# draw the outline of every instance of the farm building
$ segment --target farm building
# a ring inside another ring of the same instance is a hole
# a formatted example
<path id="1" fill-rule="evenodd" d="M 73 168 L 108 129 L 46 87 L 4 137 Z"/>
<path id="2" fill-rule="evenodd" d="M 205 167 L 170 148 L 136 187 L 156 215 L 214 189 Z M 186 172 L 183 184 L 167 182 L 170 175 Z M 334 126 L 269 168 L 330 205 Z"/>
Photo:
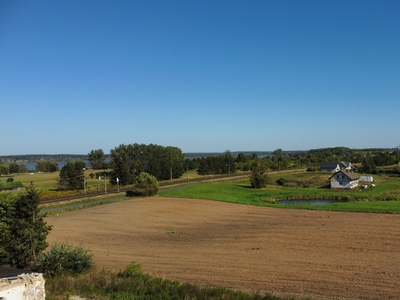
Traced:
<path id="1" fill-rule="evenodd" d="M 1 266 L 0 267 L 0 299 L 13 300 L 45 300 L 45 281 L 41 273 L 37 273 L 28 272 L 25 270 L 23 270 Z"/>
<path id="2" fill-rule="evenodd" d="M 340 167 L 339 162 L 322 162 L 320 166 L 321 170 L 321 171 L 328 172 L 336 172 L 340 170 Z"/>
<path id="3" fill-rule="evenodd" d="M 360 178 L 360 176 L 350 170 L 346 169 L 347 170 L 341 170 L 337 172 L 329 178 L 331 186 L 331 188 L 353 188 L 357 186 Z"/>

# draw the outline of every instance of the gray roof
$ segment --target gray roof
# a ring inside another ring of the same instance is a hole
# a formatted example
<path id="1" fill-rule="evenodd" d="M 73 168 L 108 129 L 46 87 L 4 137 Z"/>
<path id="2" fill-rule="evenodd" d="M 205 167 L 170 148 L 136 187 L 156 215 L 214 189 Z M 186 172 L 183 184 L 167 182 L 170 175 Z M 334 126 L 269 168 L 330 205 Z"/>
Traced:
<path id="1" fill-rule="evenodd" d="M 336 174 L 341 173 L 346 176 L 352 181 L 359 179 L 361 177 L 358 174 L 346 169 L 347 170 L 341 170 L 337 172 L 328 179 L 330 179 L 336 175 Z"/>
<path id="2" fill-rule="evenodd" d="M 31 273 L 26 270 L 24 270 L 13 268 L 2 266 L 0 266 L 0 278 L 4 278 L 13 277 L 26 273 Z"/>
<path id="3" fill-rule="evenodd" d="M 322 162 L 321 165 L 321 169 L 334 169 L 338 166 L 339 162 Z"/>

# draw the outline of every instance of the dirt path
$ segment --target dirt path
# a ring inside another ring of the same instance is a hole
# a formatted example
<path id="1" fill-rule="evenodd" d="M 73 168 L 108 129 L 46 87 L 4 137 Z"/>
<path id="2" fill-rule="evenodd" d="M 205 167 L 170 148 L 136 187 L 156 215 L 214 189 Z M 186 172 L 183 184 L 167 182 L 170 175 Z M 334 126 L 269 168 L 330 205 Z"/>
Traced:
<path id="1" fill-rule="evenodd" d="M 99 265 L 118 270 L 123 269 L 131 260 L 141 264 L 144 272 L 165 278 L 186 282 L 245 290 L 318 299 L 400 299 L 400 215 L 328 212 L 265 208 L 201 200 L 153 197 L 144 199 L 136 199 L 48 217 L 48 223 L 55 226 L 49 236 L 49 242 L 64 241 L 83 245 L 92 251 Z"/>

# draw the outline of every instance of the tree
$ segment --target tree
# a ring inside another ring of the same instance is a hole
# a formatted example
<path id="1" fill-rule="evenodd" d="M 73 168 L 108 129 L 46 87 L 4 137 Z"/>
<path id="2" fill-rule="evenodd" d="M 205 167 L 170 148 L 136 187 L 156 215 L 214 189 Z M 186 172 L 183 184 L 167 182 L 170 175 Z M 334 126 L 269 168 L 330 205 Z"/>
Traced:
<path id="1" fill-rule="evenodd" d="M 16 163 L 10 163 L 9 168 L 10 175 L 11 174 L 18 173 L 19 171 L 19 165 Z"/>
<path id="2" fill-rule="evenodd" d="M 266 169 L 265 165 L 261 159 L 257 159 L 253 164 L 252 166 L 250 180 L 251 186 L 254 188 L 265 188 L 269 180 L 268 175 L 264 173 Z"/>
<path id="3" fill-rule="evenodd" d="M 99 150 L 91 150 L 90 154 L 89 152 L 88 155 L 88 159 L 93 169 L 104 169 L 104 162 L 106 158 L 102 149 L 97 149 Z"/>
<path id="4" fill-rule="evenodd" d="M 0 175 L 7 175 L 9 174 L 9 170 L 8 166 L 7 166 L 3 164 L 1 164 L 0 167 Z"/>
<path id="5" fill-rule="evenodd" d="M 47 161 L 46 164 L 46 172 L 48 172 L 52 173 L 57 171 L 58 169 L 58 164 L 55 162 L 51 161 Z"/>
<path id="6" fill-rule="evenodd" d="M 84 171 L 85 163 L 82 161 L 78 161 L 74 163 L 69 162 L 61 169 L 58 182 L 58 188 L 62 190 L 79 190 L 84 188 Z"/>
<path id="7" fill-rule="evenodd" d="M 43 161 L 39 161 L 37 162 L 36 163 L 36 171 L 41 172 L 46 172 L 46 163 Z"/>
<path id="8" fill-rule="evenodd" d="M 15 198 L 6 195 L 0 198 L 0 264 L 4 264 L 19 268 L 25 268 L 33 263 L 39 254 L 47 247 L 46 238 L 51 229 L 44 220 L 45 214 L 41 214 L 39 209 L 40 197 L 40 193 L 31 182 L 25 192 L 20 194 Z"/>
<path id="9" fill-rule="evenodd" d="M 157 194 L 159 186 L 157 179 L 153 176 L 147 173 L 143 172 L 142 171 L 136 179 L 133 185 L 133 192 L 138 195 L 143 196 L 153 196 Z"/>

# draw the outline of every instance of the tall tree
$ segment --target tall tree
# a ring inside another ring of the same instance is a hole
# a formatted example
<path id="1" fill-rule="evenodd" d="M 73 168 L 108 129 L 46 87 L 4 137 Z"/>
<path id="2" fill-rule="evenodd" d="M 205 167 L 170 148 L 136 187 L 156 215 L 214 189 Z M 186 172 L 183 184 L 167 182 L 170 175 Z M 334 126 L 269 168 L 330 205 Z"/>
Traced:
<path id="1" fill-rule="evenodd" d="M 93 169 L 104 169 L 104 162 L 106 158 L 102 149 L 97 149 L 99 150 L 91 150 L 90 154 L 89 152 L 88 155 L 88 159 Z"/>
<path id="2" fill-rule="evenodd" d="M 14 163 L 10 163 L 9 168 L 10 175 L 11 174 L 18 173 L 19 171 L 19 165 L 17 163 L 13 162 Z"/>
<path id="3" fill-rule="evenodd" d="M 266 167 L 264 161 L 260 159 L 256 159 L 253 163 L 251 171 L 250 182 L 252 187 L 255 188 L 265 188 L 267 184 L 268 180 L 268 178 L 267 174 L 265 174 Z"/>
<path id="4" fill-rule="evenodd" d="M 85 163 L 82 161 L 78 161 L 74 163 L 69 162 L 61 169 L 58 182 L 58 188 L 62 190 L 79 190 L 84 188 L 84 171 Z"/>
<path id="5" fill-rule="evenodd" d="M 30 265 L 36 260 L 37 255 L 47 247 L 46 238 L 51 229 L 44 220 L 45 214 L 41 214 L 39 209 L 40 197 L 40 193 L 31 182 L 25 192 L 20 194 L 14 199 L 4 197 L 0 199 L 0 225 L 1 229 L 0 240 L 0 264 L 5 264 L 20 268 L 24 268 Z"/>
<path id="6" fill-rule="evenodd" d="M 0 175 L 8 175 L 9 173 L 9 167 L 7 165 L 1 164 L 0 165 Z"/>

